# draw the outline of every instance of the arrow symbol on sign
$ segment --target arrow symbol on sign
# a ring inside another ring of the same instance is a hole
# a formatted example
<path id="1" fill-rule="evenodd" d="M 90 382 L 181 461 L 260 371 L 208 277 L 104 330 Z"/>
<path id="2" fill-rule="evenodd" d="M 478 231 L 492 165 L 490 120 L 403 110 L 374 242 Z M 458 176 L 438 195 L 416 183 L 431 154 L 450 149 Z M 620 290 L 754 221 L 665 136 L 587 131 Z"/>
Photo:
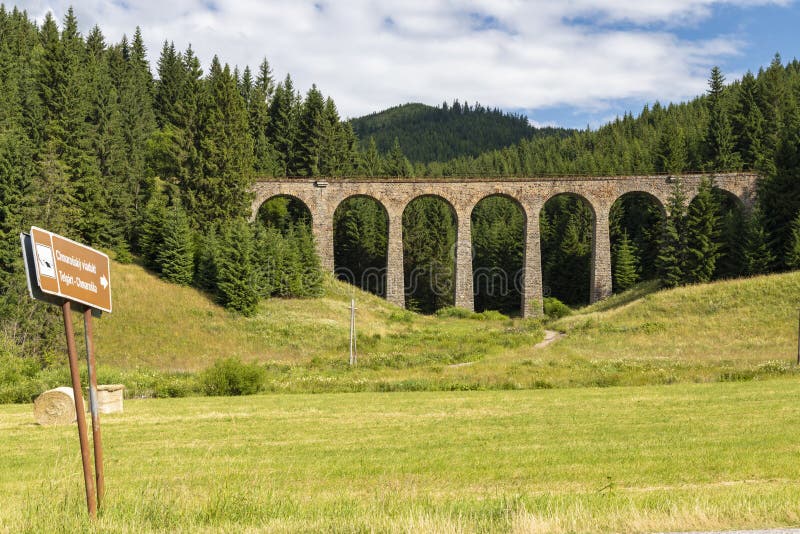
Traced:
<path id="1" fill-rule="evenodd" d="M 108 285 L 108 281 L 104 275 L 101 275 L 100 283 L 104 290 L 105 289 L 106 289 Z"/>

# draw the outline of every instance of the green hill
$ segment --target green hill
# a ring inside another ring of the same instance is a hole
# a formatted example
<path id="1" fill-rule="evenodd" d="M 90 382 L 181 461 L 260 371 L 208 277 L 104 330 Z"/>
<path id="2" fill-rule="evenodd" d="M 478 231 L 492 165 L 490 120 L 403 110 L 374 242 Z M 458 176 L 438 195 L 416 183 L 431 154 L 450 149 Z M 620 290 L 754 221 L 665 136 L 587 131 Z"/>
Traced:
<path id="1" fill-rule="evenodd" d="M 139 266 L 113 264 L 115 311 L 95 321 L 97 355 L 101 382 L 124 382 L 130 395 L 182 396 L 201 392 L 197 373 L 223 358 L 234 357 L 257 363 L 267 371 L 264 390 L 302 392 L 548 388 L 746 380 L 796 374 L 797 311 L 800 300 L 800 272 L 712 283 L 660 291 L 652 284 L 644 285 L 545 325 L 539 320 L 509 319 L 495 312 L 476 314 L 448 308 L 435 317 L 407 312 L 331 278 L 325 282 L 325 295 L 318 299 L 270 299 L 261 302 L 257 315 L 248 318 L 227 312 L 196 290 L 165 283 Z M 14 375 L 8 364 L 0 382 L 0 399 L 19 400 L 68 381 L 63 356 L 48 368 L 36 373 Z M 357 298 L 358 366 L 347 366 L 350 296 Z M 562 331 L 567 335 L 545 348 L 537 348 L 544 327 Z M 81 325 L 76 321 L 77 337 L 81 340 Z"/>
<path id="2" fill-rule="evenodd" d="M 445 161 L 462 156 L 476 156 L 484 152 L 509 146 L 521 140 L 555 135 L 563 137 L 571 132 L 560 128 L 534 128 L 526 117 L 483 107 L 478 104 L 472 107 L 455 101 L 452 105 L 444 104 L 441 108 L 417 103 L 409 103 L 351 120 L 353 128 L 365 147 L 373 137 L 380 152 L 391 150 L 395 137 L 399 142 L 404 154 L 413 162 Z"/>

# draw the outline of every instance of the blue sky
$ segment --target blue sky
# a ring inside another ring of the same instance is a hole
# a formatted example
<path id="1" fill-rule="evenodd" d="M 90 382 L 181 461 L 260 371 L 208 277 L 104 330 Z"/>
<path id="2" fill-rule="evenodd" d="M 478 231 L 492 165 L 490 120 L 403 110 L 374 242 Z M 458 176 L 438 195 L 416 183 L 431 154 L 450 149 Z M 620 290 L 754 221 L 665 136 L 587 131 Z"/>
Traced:
<path id="1" fill-rule="evenodd" d="M 407 102 L 436 104 L 456 98 L 525 114 L 534 123 L 573 127 L 598 126 L 629 110 L 637 113 L 647 101 L 680 102 L 703 92 L 710 67 L 718 64 L 731 80 L 769 63 L 776 50 L 787 60 L 799 54 L 794 34 L 800 22 L 800 0 L 575 0 L 553 1 L 495 0 L 288 0 L 84 0 L 74 7 L 84 34 L 97 23 L 111 42 L 141 26 L 154 68 L 163 40 L 172 40 L 180 50 L 191 44 L 206 67 L 214 54 L 232 65 L 255 67 L 266 56 L 279 80 L 289 73 L 303 93 L 315 82 L 325 94 L 332 96 L 344 117 L 357 116 Z M 33 1 L 15 4 L 40 21 L 49 10 L 61 21 L 70 1 Z"/>
<path id="2" fill-rule="evenodd" d="M 800 57 L 800 42 L 796 37 L 800 20 L 800 4 L 794 2 L 782 4 L 773 4 L 745 7 L 728 4 L 718 4 L 714 6 L 708 16 L 693 22 L 689 21 L 676 27 L 660 24 L 644 24 L 639 28 L 645 31 L 656 31 L 665 30 L 688 42 L 702 41 L 710 36 L 723 36 L 737 42 L 735 53 L 711 56 L 709 65 L 719 65 L 729 81 L 739 78 L 747 71 L 757 72 L 760 67 L 766 67 L 774 57 L 775 53 L 780 53 L 784 62 Z M 645 104 L 651 104 L 657 99 L 663 103 L 671 101 L 683 101 L 698 93 L 687 93 L 683 98 L 665 99 L 659 95 L 649 98 L 609 99 L 607 109 L 593 110 L 577 106 L 563 105 L 548 108 L 530 109 L 518 107 L 512 110 L 527 115 L 538 122 L 582 128 L 587 126 L 596 127 L 628 111 L 639 112 Z M 631 24 L 617 24 L 618 29 L 631 29 Z"/>

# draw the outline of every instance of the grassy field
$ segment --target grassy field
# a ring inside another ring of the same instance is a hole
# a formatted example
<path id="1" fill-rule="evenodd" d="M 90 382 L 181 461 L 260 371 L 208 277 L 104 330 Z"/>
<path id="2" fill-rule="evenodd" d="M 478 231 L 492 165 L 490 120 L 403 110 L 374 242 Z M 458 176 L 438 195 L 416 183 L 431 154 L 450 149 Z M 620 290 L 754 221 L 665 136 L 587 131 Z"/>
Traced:
<path id="1" fill-rule="evenodd" d="M 248 532 L 337 531 L 436 532 L 491 531 L 520 532 L 631 532 L 800 526 L 800 412 L 795 407 L 800 381 L 794 379 L 740 383 L 523 391 L 444 392 L 316 395 L 273 395 L 231 398 L 126 400 L 125 413 L 103 417 L 108 498 L 97 525 L 98 532 Z M 30 405 L 0 405 L 3 467 L 0 471 L 0 532 L 87 532 L 75 427 L 44 428 L 34 425 Z"/>
<path id="2" fill-rule="evenodd" d="M 737 381 L 800 376 L 800 367 L 794 365 L 797 347 L 797 309 L 800 302 L 800 272 L 721 282 L 666 291 L 648 283 L 555 321 L 512 319 L 491 311 L 483 314 L 453 313 L 425 316 L 402 310 L 379 298 L 328 278 L 322 298 L 303 300 L 263 300 L 255 317 L 246 318 L 225 311 L 200 291 L 163 282 L 137 265 L 113 264 L 115 311 L 94 322 L 100 383 L 125 383 L 128 397 L 197 395 L 203 391 L 198 373 L 224 357 L 259 363 L 266 374 L 261 391 L 293 393 L 539 389 Z M 20 382 L 0 379 L 0 400 L 26 402 L 44 390 L 69 382 L 63 354 L 51 359 L 60 363 Z M 356 367 L 348 367 L 349 303 L 352 295 L 356 297 L 359 358 Z M 544 328 L 562 331 L 565 337 L 543 349 L 535 346 L 542 338 Z M 82 344 L 82 325 L 76 316 L 77 343 Z"/>
<path id="3" fill-rule="evenodd" d="M 114 265 L 115 312 L 96 322 L 98 359 L 104 381 L 125 381 L 136 396 L 161 388 L 150 375 L 167 373 L 167 391 L 193 391 L 192 373 L 205 368 L 217 359 L 232 356 L 264 363 L 268 371 L 267 391 L 312 392 L 409 390 L 518 389 L 733 381 L 798 375 L 798 368 L 792 364 L 796 352 L 797 308 L 800 303 L 800 273 L 789 273 L 660 291 L 653 285 L 644 285 L 544 326 L 567 333 L 563 339 L 541 350 L 533 347 L 542 337 L 542 324 L 536 320 L 506 319 L 496 314 L 474 315 L 470 318 L 423 316 L 399 309 L 378 298 L 329 279 L 322 298 L 310 300 L 264 300 L 256 317 L 244 318 L 228 313 L 195 290 L 167 284 L 134 265 Z M 355 294 L 358 308 L 359 367 L 348 368 L 349 299 Z"/>

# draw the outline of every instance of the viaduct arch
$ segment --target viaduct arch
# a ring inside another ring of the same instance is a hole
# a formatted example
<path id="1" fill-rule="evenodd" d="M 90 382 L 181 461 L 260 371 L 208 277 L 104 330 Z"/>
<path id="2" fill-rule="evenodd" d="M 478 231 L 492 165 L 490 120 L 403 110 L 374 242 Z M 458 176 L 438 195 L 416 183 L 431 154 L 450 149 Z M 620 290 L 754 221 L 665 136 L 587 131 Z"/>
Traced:
<path id="1" fill-rule="evenodd" d="M 252 218 L 256 216 L 261 205 L 274 196 L 291 196 L 303 201 L 311 212 L 312 228 L 323 269 L 333 272 L 334 267 L 333 240 L 333 219 L 336 208 L 346 199 L 355 196 L 370 196 L 382 205 L 388 216 L 388 242 L 386 288 L 386 299 L 400 306 L 405 304 L 403 262 L 402 217 L 405 208 L 415 197 L 438 196 L 448 202 L 454 210 L 457 230 L 455 258 L 455 306 L 474 310 L 471 231 L 471 213 L 476 204 L 487 196 L 502 195 L 515 200 L 522 209 L 526 220 L 522 283 L 522 316 L 538 316 L 542 310 L 542 278 L 539 215 L 546 201 L 559 194 L 571 193 L 586 199 L 594 213 L 591 265 L 591 303 L 611 295 L 611 249 L 609 233 L 609 214 L 614 201 L 628 193 L 638 192 L 650 194 L 664 207 L 667 203 L 675 181 L 681 180 L 689 202 L 696 196 L 703 174 L 651 175 L 600 177 L 566 176 L 560 177 L 504 178 L 446 178 L 434 179 L 412 178 L 288 178 L 259 180 L 253 186 Z M 758 175 L 753 173 L 726 173 L 713 175 L 716 187 L 736 197 L 746 209 L 751 208 L 755 200 Z"/>

